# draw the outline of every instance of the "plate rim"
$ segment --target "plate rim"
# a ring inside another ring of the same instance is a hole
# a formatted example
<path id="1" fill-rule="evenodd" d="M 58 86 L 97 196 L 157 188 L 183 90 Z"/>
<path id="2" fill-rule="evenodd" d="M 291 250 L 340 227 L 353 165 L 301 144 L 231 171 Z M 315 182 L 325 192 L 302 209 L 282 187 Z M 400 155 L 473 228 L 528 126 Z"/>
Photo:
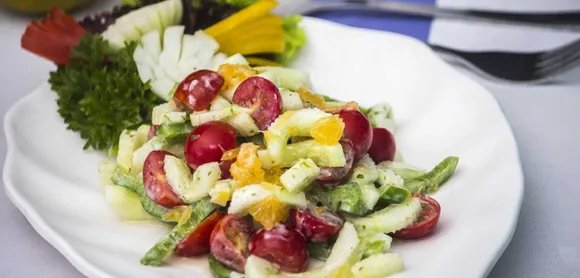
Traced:
<path id="1" fill-rule="evenodd" d="M 15 156 L 15 135 L 9 127 L 14 121 L 15 114 L 27 100 L 50 89 L 49 83 L 46 81 L 20 99 L 9 108 L 4 117 L 3 124 L 7 149 L 2 177 L 5 192 L 9 199 L 23 215 L 37 233 L 60 253 L 82 274 L 89 277 L 113 277 L 91 263 L 81 255 L 51 227 L 29 201 L 19 193 L 9 174 L 13 171 Z M 525 186 L 523 171 L 518 145 L 511 126 L 496 98 L 488 89 L 448 64 L 424 43 L 414 38 L 402 34 L 355 27 L 349 26 L 327 20 L 303 16 L 306 21 L 316 21 L 342 28 L 353 29 L 364 32 L 378 33 L 387 33 L 406 40 L 410 43 L 418 44 L 438 61 L 440 67 L 447 67 L 457 75 L 467 79 L 482 89 L 486 94 L 490 95 L 492 100 L 500 110 L 501 118 L 507 125 L 511 143 L 515 151 L 518 173 L 514 173 L 517 178 L 518 195 L 516 208 L 507 233 L 502 234 L 502 243 L 496 248 L 495 256 L 487 258 L 487 266 L 481 273 L 480 277 L 487 277 L 511 241 L 515 233 L 520 215 L 524 196 Z"/>

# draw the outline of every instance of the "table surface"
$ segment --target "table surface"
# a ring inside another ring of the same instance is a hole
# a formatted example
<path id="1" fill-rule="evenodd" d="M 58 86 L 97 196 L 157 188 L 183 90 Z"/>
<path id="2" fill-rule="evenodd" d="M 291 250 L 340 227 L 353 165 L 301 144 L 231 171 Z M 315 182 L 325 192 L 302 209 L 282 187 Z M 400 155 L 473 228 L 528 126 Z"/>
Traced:
<path id="1" fill-rule="evenodd" d="M 577 238 L 580 230 L 580 202 L 578 198 L 580 194 L 580 148 L 579 144 L 580 138 L 580 68 L 563 76 L 551 84 L 533 86 L 491 83 L 464 71 L 468 75 L 488 88 L 497 99 L 513 129 L 518 144 L 525 177 L 525 193 L 519 221 L 513 239 L 488 277 L 580 277 L 580 242 Z M 0 268 L 3 277 L 83 277 L 57 250 L 39 236 L 1 190 L 0 196 Z M 28 20 L 0 11 L 0 91 L 0 114 L 4 115 L 12 104 L 46 80 L 51 64 L 20 50 L 19 38 Z M 5 157 L 6 143 L 2 128 L 0 139 L 0 157 Z M 97 10 L 103 7 L 90 7 L 85 13 Z M 110 6 L 112 1 L 102 1 L 100 5 Z"/>

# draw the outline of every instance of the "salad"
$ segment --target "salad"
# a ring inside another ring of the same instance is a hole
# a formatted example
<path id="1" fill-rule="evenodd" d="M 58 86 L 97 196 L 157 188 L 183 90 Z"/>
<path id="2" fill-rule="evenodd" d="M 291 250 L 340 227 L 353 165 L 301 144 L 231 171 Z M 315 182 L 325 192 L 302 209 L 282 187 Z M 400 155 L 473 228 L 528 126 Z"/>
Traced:
<path id="1" fill-rule="evenodd" d="M 285 20 L 269 12 L 277 5 L 274 1 L 217 1 L 211 7 L 236 7 L 233 13 L 218 12 L 205 22 L 191 25 L 185 19 L 192 9 L 205 9 L 177 0 L 161 2 L 136 3 L 78 22 L 56 9 L 43 22 L 31 24 L 23 37 L 23 47 L 59 64 L 50 81 L 58 97 L 59 112 L 69 127 L 88 141 L 85 147 L 108 151 L 110 158 L 99 164 L 99 177 L 106 201 L 127 221 L 158 221 L 168 226 L 168 233 L 152 245 L 139 261 L 144 265 L 160 268 L 170 256 L 207 258 L 213 277 L 349 277 L 366 278 L 383 277 L 403 271 L 403 257 L 389 251 L 394 239 L 411 240 L 427 236 L 435 230 L 441 211 L 439 203 L 429 196 L 448 180 L 458 167 L 458 157 L 446 157 L 429 172 L 403 162 L 395 143 L 396 126 L 391 106 L 385 102 L 366 108 L 352 101 L 344 102 L 314 92 L 307 73 L 283 66 L 304 42 L 304 34 L 297 24 L 299 18 L 291 16 L 292 26 L 285 25 Z M 48 48 L 31 43 L 40 38 L 47 40 Z"/>

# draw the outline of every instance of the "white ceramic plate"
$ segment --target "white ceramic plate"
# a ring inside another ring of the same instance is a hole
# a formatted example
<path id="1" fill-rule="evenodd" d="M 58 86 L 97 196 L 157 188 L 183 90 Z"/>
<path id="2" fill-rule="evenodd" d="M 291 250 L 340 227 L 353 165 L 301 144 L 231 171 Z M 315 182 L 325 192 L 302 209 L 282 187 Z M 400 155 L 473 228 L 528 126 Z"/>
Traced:
<path id="1" fill-rule="evenodd" d="M 451 180 L 434 196 L 442 205 L 442 215 L 436 233 L 423 240 L 408 242 L 395 242 L 393 250 L 404 255 L 405 271 L 396 277 L 484 277 L 506 247 L 514 231 L 523 194 L 523 179 L 515 142 L 507 122 L 493 97 L 482 87 L 459 73 L 443 62 L 422 43 L 401 35 L 352 28 L 320 20 L 308 18 L 303 21 L 310 41 L 294 66 L 310 73 L 316 91 L 341 99 L 359 101 L 363 106 L 388 100 L 394 107 L 398 130 L 396 137 L 398 146 L 406 161 L 424 168 L 429 168 L 448 155 L 460 156 L 459 169 Z M 105 158 L 103 154 L 82 151 L 83 142 L 75 133 L 68 131 L 56 111 L 55 98 L 48 85 L 43 85 L 15 105 L 7 114 L 4 125 L 8 143 L 8 152 L 3 177 L 8 195 L 37 231 L 83 273 L 91 277 L 211 277 L 205 257 L 197 260 L 172 258 L 165 267 L 155 268 L 139 265 L 139 259 L 167 230 L 162 225 L 122 222 L 106 203 L 98 185 L 97 164 Z"/>

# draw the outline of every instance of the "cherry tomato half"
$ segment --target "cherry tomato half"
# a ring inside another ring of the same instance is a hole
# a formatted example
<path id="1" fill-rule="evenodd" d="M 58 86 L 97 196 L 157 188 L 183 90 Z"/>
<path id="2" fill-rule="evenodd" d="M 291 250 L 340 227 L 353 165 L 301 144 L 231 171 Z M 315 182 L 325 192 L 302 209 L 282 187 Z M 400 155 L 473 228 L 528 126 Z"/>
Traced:
<path id="1" fill-rule="evenodd" d="M 292 209 L 290 212 L 290 221 L 292 225 L 306 237 L 309 241 L 316 242 L 325 242 L 337 234 L 342 227 L 344 223 L 343 219 L 329 210 L 323 207 L 310 206 L 306 209 Z"/>
<path id="2" fill-rule="evenodd" d="M 425 236 L 431 233 L 434 229 L 438 222 L 440 216 L 441 208 L 438 202 L 431 197 L 422 195 L 420 198 L 422 208 L 422 212 L 416 222 L 403 229 L 391 234 L 396 238 L 407 240 L 420 238 Z"/>
<path id="3" fill-rule="evenodd" d="M 188 136 L 185 143 L 185 159 L 190 167 L 194 169 L 205 163 L 214 162 L 219 162 L 224 152 L 236 147 L 236 130 L 228 124 L 219 122 L 209 122 L 196 127 Z"/>
<path id="4" fill-rule="evenodd" d="M 345 127 L 343 133 L 343 138 L 350 140 L 353 144 L 355 151 L 355 160 L 362 158 L 367 152 L 371 146 L 373 135 L 371 124 L 367 116 L 359 111 L 347 110 L 343 110 L 338 114 L 345 124 Z"/>
<path id="5" fill-rule="evenodd" d="M 254 230 L 252 223 L 245 219 L 233 214 L 228 214 L 217 223 L 211 234 L 210 241 L 210 251 L 216 260 L 233 270 L 244 274 L 244 267 L 245 269 L 246 260 L 249 255 L 248 246 L 248 242 L 249 242 Z"/>
<path id="6" fill-rule="evenodd" d="M 187 257 L 191 257 L 205 254 L 209 252 L 210 248 L 210 240 L 211 234 L 214 228 L 217 224 L 225 215 L 220 211 L 216 211 L 209 216 L 186 238 L 179 243 L 176 247 L 175 252 L 178 256 Z"/>
<path id="7" fill-rule="evenodd" d="M 143 182 L 148 195 L 153 201 L 162 206 L 170 208 L 184 204 L 170 186 L 167 179 L 164 168 L 164 161 L 166 156 L 171 154 L 165 151 L 155 150 L 150 153 L 144 161 L 143 170 Z"/>
<path id="8" fill-rule="evenodd" d="M 174 94 L 174 100 L 177 105 L 182 106 L 184 105 L 190 109 L 196 111 L 201 111 L 207 109 L 219 92 L 224 83 L 223 77 L 216 72 L 209 70 L 198 70 L 186 77 L 177 87 Z"/>
<path id="9" fill-rule="evenodd" d="M 249 247 L 251 254 L 262 258 L 268 261 L 279 265 L 281 269 L 288 272 L 297 273 L 304 272 L 308 266 L 309 260 L 309 256 L 307 248 L 306 238 L 298 231 L 284 224 L 279 224 L 271 229 L 260 229 L 252 238 Z"/>
<path id="10" fill-rule="evenodd" d="M 252 109 L 251 115 L 259 129 L 263 130 L 267 129 L 270 125 L 280 114 L 282 110 L 282 97 L 276 85 L 264 78 L 258 76 L 254 76 L 245 80 L 237 87 L 233 97 L 232 102 L 240 106 Z"/>
<path id="11" fill-rule="evenodd" d="M 377 164 L 383 161 L 393 161 L 396 153 L 396 148 L 395 139 L 391 132 L 384 128 L 373 128 L 373 136 L 372 143 L 368 152 L 370 156 L 373 160 Z"/>

